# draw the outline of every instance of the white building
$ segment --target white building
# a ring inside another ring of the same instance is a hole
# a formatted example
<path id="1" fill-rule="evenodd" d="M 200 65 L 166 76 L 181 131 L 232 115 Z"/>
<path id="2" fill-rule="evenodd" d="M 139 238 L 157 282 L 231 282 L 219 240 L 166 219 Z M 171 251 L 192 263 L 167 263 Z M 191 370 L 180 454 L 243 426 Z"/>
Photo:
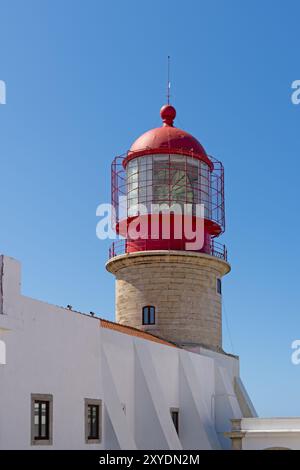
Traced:
<path id="1" fill-rule="evenodd" d="M 198 352 L 189 352 L 157 338 L 150 334 L 26 297 L 21 294 L 21 268 L 19 262 L 6 256 L 0 256 L 0 338 L 6 345 L 6 364 L 0 365 L 0 449 L 20 449 L 43 448 L 46 444 L 55 449 L 218 449 L 230 447 L 230 440 L 223 433 L 230 430 L 230 419 L 256 415 L 239 378 L 239 362 L 237 357 L 199 348 Z M 48 439 L 34 440 L 35 431 L 33 399 L 49 402 L 49 432 Z M 86 418 L 86 403 L 99 405 L 99 442 L 87 439 Z M 172 420 L 171 411 L 178 411 L 178 435 Z"/>

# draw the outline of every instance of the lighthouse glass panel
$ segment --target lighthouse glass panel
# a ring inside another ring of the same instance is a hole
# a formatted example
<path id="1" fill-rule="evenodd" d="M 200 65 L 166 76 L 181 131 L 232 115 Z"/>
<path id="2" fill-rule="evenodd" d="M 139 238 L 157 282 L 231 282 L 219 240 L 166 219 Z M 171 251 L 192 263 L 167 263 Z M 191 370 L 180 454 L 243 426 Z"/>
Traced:
<path id="1" fill-rule="evenodd" d="M 204 209 L 205 217 L 210 219 L 210 183 L 211 173 L 207 164 L 194 158 L 183 155 L 165 154 L 138 157 L 130 161 L 127 166 L 127 193 L 128 215 L 133 216 L 139 214 L 138 204 L 143 204 L 149 213 L 153 212 L 157 212 L 152 205 L 158 205 L 162 204 L 170 206 L 178 207 L 183 211 L 185 203 L 191 205 L 192 213 L 196 215 L 196 204 L 204 204 Z"/>
<path id="2" fill-rule="evenodd" d="M 136 207 L 138 203 L 138 183 L 139 185 L 138 178 L 138 161 L 136 158 L 135 160 L 131 161 L 127 167 L 127 200 L 129 215 L 135 215 L 136 209 Z M 132 213 L 129 212 L 131 211 Z"/>

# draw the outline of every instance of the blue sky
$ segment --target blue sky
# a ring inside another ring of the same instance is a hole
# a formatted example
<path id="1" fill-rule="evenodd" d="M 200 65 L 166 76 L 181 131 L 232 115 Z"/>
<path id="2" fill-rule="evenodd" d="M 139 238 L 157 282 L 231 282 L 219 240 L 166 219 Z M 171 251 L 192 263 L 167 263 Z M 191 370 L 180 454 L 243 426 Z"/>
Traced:
<path id="1" fill-rule="evenodd" d="M 300 107 L 291 103 L 291 82 L 300 78 L 298 51 L 300 3 L 295 1 L 263 0 L 158 1 L 44 0 L 0 0 L 0 80 L 5 80 L 7 87 L 7 104 L 0 107 L 0 252 L 21 260 L 23 271 L 23 293 L 59 305 L 71 304 L 75 309 L 95 312 L 110 319 L 114 317 L 114 278 L 104 270 L 109 242 L 97 240 L 95 233 L 97 204 L 110 201 L 110 165 L 114 155 L 124 153 L 136 137 L 149 128 L 160 125 L 159 109 L 165 101 L 166 59 L 168 54 L 172 56 L 171 99 L 177 110 L 176 125 L 189 131 L 199 139 L 209 153 L 222 161 L 225 167 L 227 229 L 223 239 L 228 247 L 232 271 L 223 282 L 225 311 L 224 328 L 224 348 L 240 356 L 242 377 L 260 416 L 300 415 L 299 387 L 300 367 L 291 364 L 291 341 L 300 338 L 299 237 Z"/>

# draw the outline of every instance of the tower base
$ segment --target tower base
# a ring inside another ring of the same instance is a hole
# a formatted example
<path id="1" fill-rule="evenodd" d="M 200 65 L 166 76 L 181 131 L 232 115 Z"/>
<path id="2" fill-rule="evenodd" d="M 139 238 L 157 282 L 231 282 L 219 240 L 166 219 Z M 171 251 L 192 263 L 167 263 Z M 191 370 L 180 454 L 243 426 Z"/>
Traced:
<path id="1" fill-rule="evenodd" d="M 218 351 L 222 350 L 222 307 L 221 296 L 217 291 L 217 280 L 230 271 L 230 265 L 225 261 L 203 253 L 175 251 L 144 251 L 115 256 L 106 263 L 106 269 L 116 276 L 116 322 L 150 332 L 167 340 L 186 347 L 192 347 L 201 345 Z M 155 325 L 142 325 L 142 314 L 143 306 L 155 306 Z"/>

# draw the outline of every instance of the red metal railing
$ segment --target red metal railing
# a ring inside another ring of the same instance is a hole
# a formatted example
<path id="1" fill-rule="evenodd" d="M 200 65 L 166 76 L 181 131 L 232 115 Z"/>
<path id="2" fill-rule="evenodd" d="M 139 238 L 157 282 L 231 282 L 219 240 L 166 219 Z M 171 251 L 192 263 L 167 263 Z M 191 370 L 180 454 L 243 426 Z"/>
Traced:
<path id="1" fill-rule="evenodd" d="M 109 249 L 109 259 L 110 259 L 116 256 L 128 253 L 128 247 L 130 243 L 134 243 L 134 246 L 140 248 L 140 251 L 147 251 L 147 240 L 136 240 L 133 242 L 128 241 L 124 239 L 120 239 L 112 243 Z M 227 261 L 227 249 L 225 245 L 215 241 L 216 240 L 211 240 L 209 252 L 205 253 L 218 258 Z M 160 250 L 161 241 L 157 240 L 157 250 Z M 153 245 L 153 240 L 151 240 L 151 251 L 155 250 L 155 245 Z"/>

